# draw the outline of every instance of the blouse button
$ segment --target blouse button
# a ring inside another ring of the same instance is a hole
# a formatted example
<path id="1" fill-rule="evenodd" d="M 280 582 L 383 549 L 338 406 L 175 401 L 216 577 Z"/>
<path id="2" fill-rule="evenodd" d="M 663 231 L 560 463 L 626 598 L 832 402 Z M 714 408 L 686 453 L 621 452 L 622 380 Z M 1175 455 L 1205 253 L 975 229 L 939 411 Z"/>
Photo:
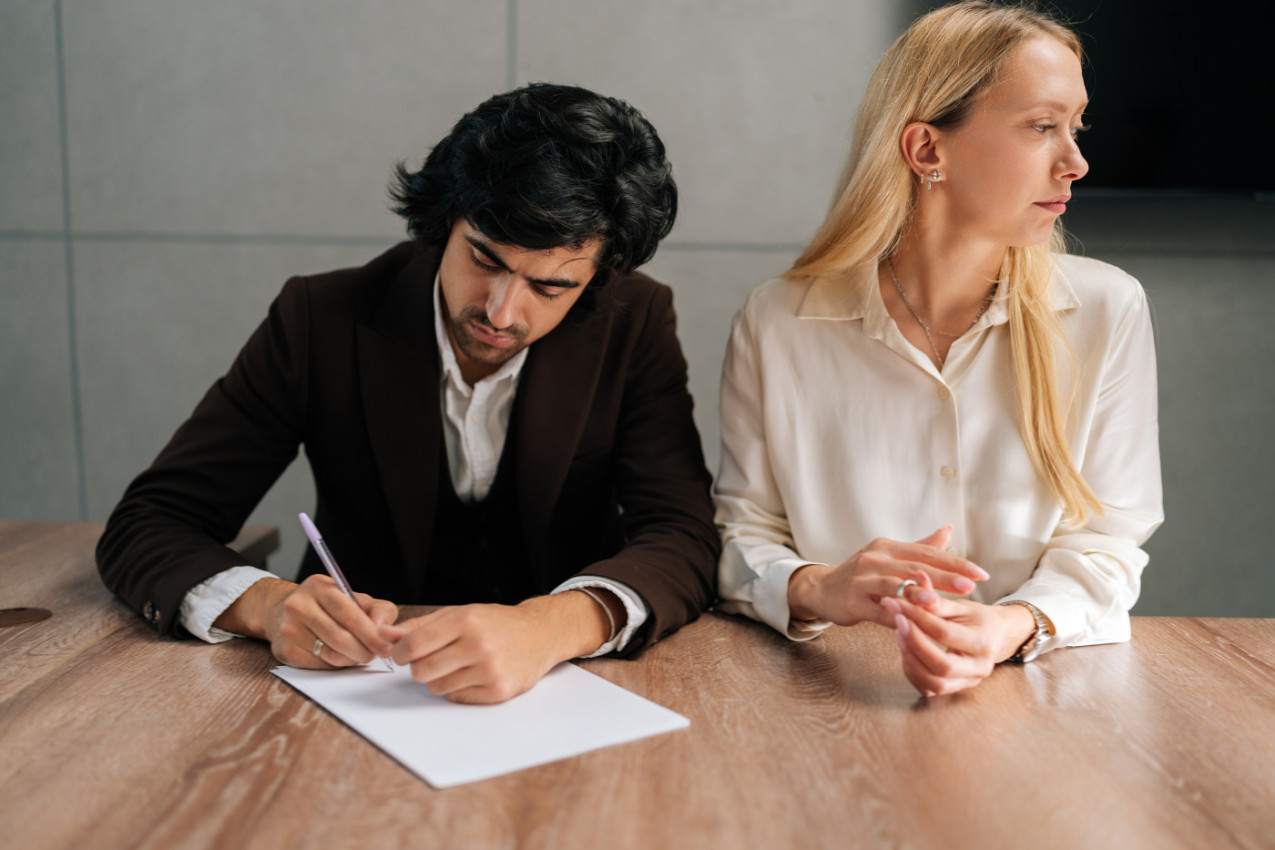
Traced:
<path id="1" fill-rule="evenodd" d="M 941 475 L 945 478 L 949 479 L 954 477 L 955 473 L 954 469 L 948 466 L 943 466 L 940 471 Z"/>
<path id="2" fill-rule="evenodd" d="M 946 387 L 940 387 L 937 392 L 937 394 L 940 400 L 945 401 L 950 400 L 951 394 Z"/>

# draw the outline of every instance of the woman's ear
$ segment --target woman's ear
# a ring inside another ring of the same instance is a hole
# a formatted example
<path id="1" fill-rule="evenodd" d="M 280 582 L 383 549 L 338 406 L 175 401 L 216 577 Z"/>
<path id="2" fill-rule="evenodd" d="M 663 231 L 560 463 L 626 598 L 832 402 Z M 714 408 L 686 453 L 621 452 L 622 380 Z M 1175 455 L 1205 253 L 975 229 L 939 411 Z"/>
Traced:
<path id="1" fill-rule="evenodd" d="M 931 125 L 921 122 L 913 122 L 905 127 L 900 138 L 901 151 L 912 172 L 922 179 L 936 170 L 941 170 L 941 158 L 937 149 L 937 145 L 941 132 Z"/>

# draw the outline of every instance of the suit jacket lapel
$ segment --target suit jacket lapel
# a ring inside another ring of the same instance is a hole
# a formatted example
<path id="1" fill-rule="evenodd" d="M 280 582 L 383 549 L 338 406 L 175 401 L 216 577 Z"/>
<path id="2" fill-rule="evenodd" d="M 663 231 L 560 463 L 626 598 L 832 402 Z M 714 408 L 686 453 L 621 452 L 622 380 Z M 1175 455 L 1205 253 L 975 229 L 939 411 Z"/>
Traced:
<path id="1" fill-rule="evenodd" d="M 510 430 L 516 441 L 517 490 L 523 535 L 531 563 L 537 571 L 537 583 L 546 581 L 545 555 L 552 514 L 590 411 L 602 366 L 603 346 L 595 344 L 604 334 L 608 316 L 600 312 L 577 324 L 567 320 L 531 347 L 519 384 Z"/>
<path id="2" fill-rule="evenodd" d="M 441 422 L 439 387 L 440 366 L 434 330 L 433 280 L 439 263 L 437 251 L 420 251 L 398 274 L 373 318 L 357 327 L 358 364 L 365 417 L 373 453 L 406 570 L 405 582 L 411 591 L 411 602 L 420 597 L 431 547 L 439 469 Z"/>

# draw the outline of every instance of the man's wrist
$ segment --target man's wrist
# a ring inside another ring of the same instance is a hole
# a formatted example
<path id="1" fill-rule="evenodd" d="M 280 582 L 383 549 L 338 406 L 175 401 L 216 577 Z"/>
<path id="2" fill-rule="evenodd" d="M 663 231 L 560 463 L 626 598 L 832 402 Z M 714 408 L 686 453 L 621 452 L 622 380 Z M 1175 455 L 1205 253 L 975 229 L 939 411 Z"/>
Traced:
<path id="1" fill-rule="evenodd" d="M 276 578 L 263 578 L 253 584 L 221 613 L 213 623 L 214 627 L 234 634 L 261 639 L 268 639 L 269 612 L 297 587 L 296 583 Z"/>
<path id="2" fill-rule="evenodd" d="M 590 655 L 606 642 L 610 634 L 610 625 L 605 614 L 597 602 L 585 593 L 573 589 L 552 595 L 533 597 L 522 602 L 517 606 L 542 619 L 541 627 L 550 638 L 554 663 Z M 593 589 L 603 599 L 614 600 L 612 593 Z M 624 616 L 622 603 L 620 607 L 620 617 Z"/>

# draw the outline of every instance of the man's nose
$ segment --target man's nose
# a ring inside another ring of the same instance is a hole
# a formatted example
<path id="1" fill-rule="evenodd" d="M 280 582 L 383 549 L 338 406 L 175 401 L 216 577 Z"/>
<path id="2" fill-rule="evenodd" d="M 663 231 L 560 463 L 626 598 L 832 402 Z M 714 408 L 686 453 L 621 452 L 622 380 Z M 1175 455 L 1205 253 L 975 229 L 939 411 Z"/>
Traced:
<path id="1" fill-rule="evenodd" d="M 493 283 L 489 292 L 486 305 L 486 312 L 489 323 L 496 329 L 504 329 L 516 323 L 516 308 L 520 299 L 520 288 L 516 279 L 511 273 L 501 274 Z"/>

